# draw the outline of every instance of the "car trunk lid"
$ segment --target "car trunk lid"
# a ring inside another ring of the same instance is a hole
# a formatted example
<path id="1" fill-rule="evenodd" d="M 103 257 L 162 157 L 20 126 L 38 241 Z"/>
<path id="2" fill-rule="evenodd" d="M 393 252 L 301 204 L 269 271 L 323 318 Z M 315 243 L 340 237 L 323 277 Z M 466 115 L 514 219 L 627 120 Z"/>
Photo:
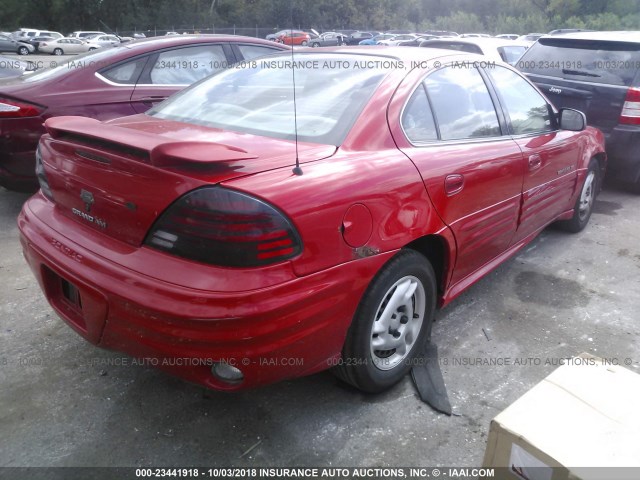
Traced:
<path id="1" fill-rule="evenodd" d="M 141 245 L 149 229 L 161 213 L 179 197 L 196 188 L 267 170 L 295 165 L 295 142 L 236 133 L 180 123 L 154 119 L 141 115 L 106 123 L 82 117 L 59 117 L 48 120 L 45 125 L 49 135 L 42 138 L 40 153 L 49 185 L 57 208 L 69 218 L 112 237 L 136 246 Z M 336 146 L 302 143 L 297 146 L 300 162 L 318 160 L 332 155 L 336 150 Z"/>

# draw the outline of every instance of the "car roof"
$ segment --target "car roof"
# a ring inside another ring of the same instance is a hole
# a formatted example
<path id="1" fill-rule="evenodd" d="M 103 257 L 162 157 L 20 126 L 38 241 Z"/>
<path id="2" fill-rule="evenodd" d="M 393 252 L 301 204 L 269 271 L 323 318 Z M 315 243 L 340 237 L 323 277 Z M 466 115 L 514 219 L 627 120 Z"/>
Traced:
<path id="1" fill-rule="evenodd" d="M 486 61 L 486 58 L 480 55 L 451 50 L 431 48 L 412 48 L 400 46 L 395 46 L 375 45 L 365 49 L 358 46 L 326 47 L 321 50 L 323 54 L 329 53 L 352 54 L 366 56 L 375 56 L 398 60 L 410 66 L 412 62 L 422 62 L 437 59 L 444 59 L 445 63 L 451 56 L 451 60 L 471 60 Z M 321 53 L 315 48 L 308 47 L 301 49 L 296 49 L 295 52 L 306 53 Z"/>
<path id="2" fill-rule="evenodd" d="M 529 44 L 523 44 L 513 40 L 509 40 L 502 38 L 472 37 L 468 38 L 454 37 L 444 38 L 428 40 L 429 44 L 447 43 L 470 44 L 488 48 L 497 48 L 503 46 L 520 46 L 527 47 Z"/>
<path id="3" fill-rule="evenodd" d="M 159 47 L 168 47 L 198 43 L 205 43 L 209 41 L 232 42 L 248 42 L 256 44 L 261 44 L 273 47 L 275 42 L 264 39 L 253 37 L 222 34 L 190 34 L 186 35 L 167 36 L 157 37 L 152 37 L 136 39 L 119 45 L 114 47 L 131 50 L 139 50 L 142 52 Z M 283 45 L 277 44 L 280 48 Z M 285 46 L 284 50 L 289 48 Z"/>
<path id="4" fill-rule="evenodd" d="M 586 31 L 582 32 L 575 32 L 558 34 L 553 36 L 554 39 L 560 39 L 567 38 L 583 40 L 617 41 L 634 42 L 640 43 L 640 31 L 595 31 L 589 32 Z"/>

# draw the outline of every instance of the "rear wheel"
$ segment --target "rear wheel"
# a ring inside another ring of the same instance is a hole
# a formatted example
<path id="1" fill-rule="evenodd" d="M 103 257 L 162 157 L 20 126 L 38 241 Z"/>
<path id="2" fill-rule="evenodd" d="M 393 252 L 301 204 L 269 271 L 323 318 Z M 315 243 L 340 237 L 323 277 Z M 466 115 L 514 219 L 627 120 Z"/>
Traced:
<path id="1" fill-rule="evenodd" d="M 574 233 L 582 231 L 588 223 L 593 210 L 600 183 L 599 172 L 599 165 L 596 159 L 591 159 L 587 173 L 578 198 L 574 206 L 574 213 L 572 218 L 568 220 L 559 222 L 561 227 L 567 231 Z"/>
<path id="2" fill-rule="evenodd" d="M 318 42 L 313 42 L 311 45 L 311 47 L 316 48 L 320 46 Z"/>
<path id="3" fill-rule="evenodd" d="M 29 50 L 27 47 L 23 46 L 22 46 L 18 48 L 17 53 L 20 55 L 27 55 L 29 54 Z"/>
<path id="4" fill-rule="evenodd" d="M 308 44 L 308 43 L 306 40 L 301 42 L 301 46 L 307 46 Z"/>
<path id="5" fill-rule="evenodd" d="M 360 303 L 344 344 L 341 362 L 335 369 L 337 376 L 359 389 L 368 392 L 378 392 L 389 388 L 403 378 L 411 369 L 414 359 L 431 330 L 436 298 L 436 281 L 432 266 L 424 256 L 414 250 L 403 250 L 385 265 L 371 282 Z"/>
<path id="6" fill-rule="evenodd" d="M 63 55 L 63 50 L 59 48 L 55 48 L 53 52 L 54 55 L 59 56 Z"/>

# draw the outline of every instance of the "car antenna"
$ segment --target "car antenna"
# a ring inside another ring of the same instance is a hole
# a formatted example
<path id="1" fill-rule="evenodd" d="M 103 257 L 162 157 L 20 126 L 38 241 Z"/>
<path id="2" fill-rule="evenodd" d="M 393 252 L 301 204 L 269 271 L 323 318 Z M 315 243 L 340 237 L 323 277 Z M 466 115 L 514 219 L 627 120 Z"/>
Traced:
<path id="1" fill-rule="evenodd" d="M 292 41 L 291 50 L 292 70 L 293 92 L 294 118 L 295 147 L 295 154 L 296 164 L 292 171 L 294 174 L 299 176 L 303 174 L 303 172 L 300 166 L 299 158 L 298 143 L 298 137 L 297 114 L 296 94 L 295 75 L 295 68 L 294 53 L 293 42 Z M 293 26 L 293 0 L 290 0 L 291 10 L 291 25 Z M 294 32 L 292 27 L 291 32 Z"/>

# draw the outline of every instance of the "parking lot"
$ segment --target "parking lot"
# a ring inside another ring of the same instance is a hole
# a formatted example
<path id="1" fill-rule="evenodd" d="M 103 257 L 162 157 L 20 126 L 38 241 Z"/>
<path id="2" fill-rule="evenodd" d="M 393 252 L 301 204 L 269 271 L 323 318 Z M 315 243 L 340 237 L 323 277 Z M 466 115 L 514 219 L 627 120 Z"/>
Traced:
<path id="1" fill-rule="evenodd" d="M 640 294 L 640 197 L 614 185 L 602 192 L 587 230 L 574 236 L 549 227 L 535 241 L 436 315 L 433 339 L 439 346 L 443 371 L 455 416 L 440 415 L 419 400 L 409 377 L 382 395 L 365 395 L 342 385 L 329 372 L 236 394 L 224 394 L 185 383 L 147 366 L 115 366 L 124 357 L 89 345 L 56 317 L 44 298 L 22 256 L 15 219 L 28 195 L 0 190 L 0 282 L 0 406 L 0 466 L 262 466 L 275 465 L 375 466 L 480 466 L 491 419 L 557 367 L 564 358 L 587 352 L 614 360 L 639 372 L 640 329 L 637 311 Z M 488 366 L 502 358 L 502 365 Z"/>

